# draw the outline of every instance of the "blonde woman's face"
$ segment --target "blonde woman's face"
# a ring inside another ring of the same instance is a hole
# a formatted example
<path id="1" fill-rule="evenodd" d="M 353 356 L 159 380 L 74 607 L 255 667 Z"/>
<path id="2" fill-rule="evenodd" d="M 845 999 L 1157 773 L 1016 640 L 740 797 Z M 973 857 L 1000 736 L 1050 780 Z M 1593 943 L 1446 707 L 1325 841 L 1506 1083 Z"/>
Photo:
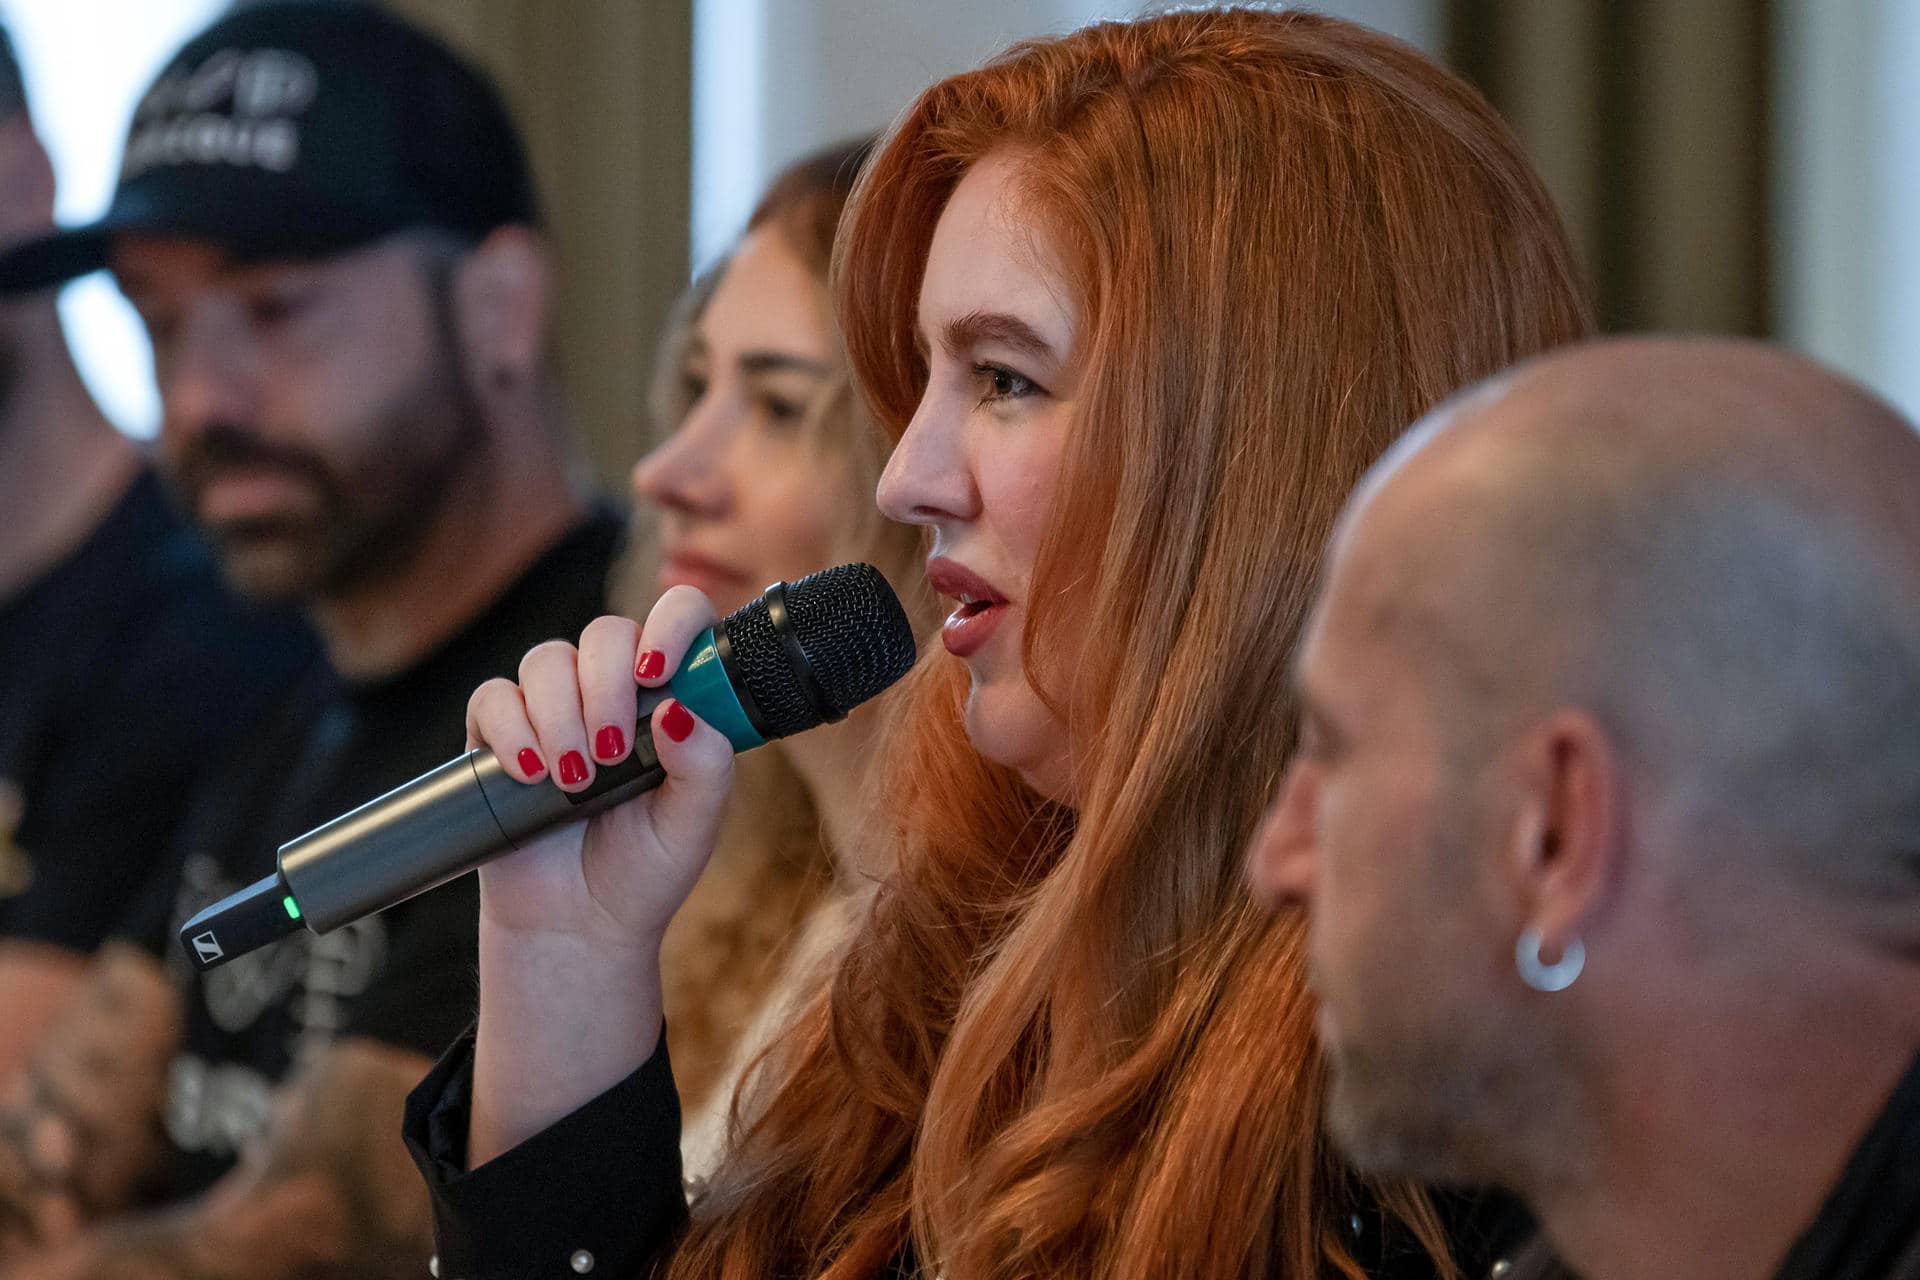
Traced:
<path id="1" fill-rule="evenodd" d="M 662 560 L 657 589 L 685 582 L 703 590 L 723 614 L 745 603 L 771 582 L 798 577 L 829 565 L 850 524 L 851 504 L 869 501 L 852 490 L 851 467 L 844 451 L 824 444 L 807 417 L 841 374 L 823 287 L 773 227 L 763 227 L 743 239 L 695 327 L 680 372 L 691 408 L 671 435 L 637 464 L 631 477 L 635 494 L 657 506 Z"/>
<path id="2" fill-rule="evenodd" d="M 929 582 L 955 605 L 941 635 L 946 648 L 971 674 L 966 726 L 975 746 L 988 758 L 1012 767 L 1044 795 L 1071 801 L 1070 754 L 1065 727 L 1029 685 L 1021 646 L 1037 554 L 1050 517 L 1075 395 L 1068 361 L 1080 322 L 1062 285 L 1060 258 L 1046 234 L 1022 217 L 1014 163 L 992 154 L 972 167 L 957 187 L 935 229 L 918 304 L 918 331 L 928 364 L 927 388 L 881 479 L 877 499 L 887 517 L 932 529 Z"/>

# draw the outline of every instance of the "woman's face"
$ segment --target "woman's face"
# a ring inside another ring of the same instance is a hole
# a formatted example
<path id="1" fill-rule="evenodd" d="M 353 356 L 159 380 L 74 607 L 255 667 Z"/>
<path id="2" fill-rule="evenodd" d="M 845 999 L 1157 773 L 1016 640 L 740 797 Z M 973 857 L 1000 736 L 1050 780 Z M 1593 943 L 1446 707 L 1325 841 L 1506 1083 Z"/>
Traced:
<path id="1" fill-rule="evenodd" d="M 977 163 L 960 182 L 936 226 L 918 304 L 918 338 L 930 369 L 926 391 L 879 484 L 878 503 L 886 516 L 932 529 L 929 582 L 956 606 L 943 627 L 943 643 L 970 671 L 967 732 L 984 756 L 1018 770 L 1029 784 L 1052 798 L 1071 801 L 1070 755 L 1064 726 L 1029 686 L 1022 660 L 1022 637 L 1037 550 L 1047 525 L 1073 403 L 1069 363 L 1079 327 L 1051 238 L 1023 219 L 1013 159 L 996 153 Z"/>
<path id="2" fill-rule="evenodd" d="M 695 327 L 680 371 L 691 407 L 674 432 L 636 465 L 631 480 L 636 495 L 657 505 L 662 558 L 658 589 L 685 582 L 704 590 L 722 615 L 745 603 L 774 581 L 789 580 L 830 565 L 851 503 L 866 500 L 851 491 L 851 469 L 843 453 L 822 445 L 806 416 L 840 373 L 824 289 L 778 232 L 769 225 L 750 233 L 738 247 Z"/>

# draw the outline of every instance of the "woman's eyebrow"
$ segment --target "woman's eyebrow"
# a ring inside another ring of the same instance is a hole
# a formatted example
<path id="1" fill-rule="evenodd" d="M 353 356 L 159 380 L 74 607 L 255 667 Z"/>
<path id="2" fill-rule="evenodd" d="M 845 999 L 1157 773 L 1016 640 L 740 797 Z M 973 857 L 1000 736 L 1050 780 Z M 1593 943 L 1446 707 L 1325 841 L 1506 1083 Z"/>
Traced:
<path id="1" fill-rule="evenodd" d="M 1057 361 L 1059 357 L 1052 345 L 1024 320 L 1010 314 L 975 311 L 949 321 L 941 331 L 941 345 L 951 354 L 958 357 L 980 344 L 993 343 L 1010 347 L 1017 351 L 1049 361 Z"/>
<path id="2" fill-rule="evenodd" d="M 737 362 L 742 371 L 748 374 L 798 372 L 821 378 L 829 377 L 833 372 L 831 365 L 826 362 L 777 351 L 751 351 L 742 354 Z"/>

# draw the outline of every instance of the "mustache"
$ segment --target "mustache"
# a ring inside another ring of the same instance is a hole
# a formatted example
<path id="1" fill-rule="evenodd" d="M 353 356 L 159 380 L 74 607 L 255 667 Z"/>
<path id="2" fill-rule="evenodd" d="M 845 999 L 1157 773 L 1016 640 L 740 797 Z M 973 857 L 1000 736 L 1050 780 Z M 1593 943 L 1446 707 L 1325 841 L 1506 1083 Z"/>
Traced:
<path id="1" fill-rule="evenodd" d="M 179 452 L 171 469 L 175 486 L 185 496 L 196 499 L 222 471 L 241 469 L 274 469 L 304 477 L 331 498 L 338 489 L 337 479 L 321 458 L 308 451 L 267 441 L 252 429 L 238 424 L 221 422 L 207 426 Z"/>

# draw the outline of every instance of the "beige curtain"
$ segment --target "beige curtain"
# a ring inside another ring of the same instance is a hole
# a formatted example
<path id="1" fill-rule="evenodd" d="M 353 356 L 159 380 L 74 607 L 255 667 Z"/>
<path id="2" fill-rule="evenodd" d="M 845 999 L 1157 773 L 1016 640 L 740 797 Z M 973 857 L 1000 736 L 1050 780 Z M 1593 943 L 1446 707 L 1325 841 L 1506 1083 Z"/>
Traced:
<path id="1" fill-rule="evenodd" d="M 389 5 L 468 52 L 498 80 L 520 124 L 532 159 L 561 272 L 554 337 L 582 442 L 602 482 L 623 489 L 625 473 L 639 454 L 652 345 L 671 304 L 687 281 L 691 136 L 691 0 L 385 0 Z"/>
<path id="2" fill-rule="evenodd" d="M 1556 196 L 1584 258 L 1608 329 L 1685 329 L 1763 335 L 1769 327 L 1769 63 L 1772 17 L 1767 0 L 1446 0 L 1448 53 L 1453 64 L 1482 88 L 1515 126 Z"/>

